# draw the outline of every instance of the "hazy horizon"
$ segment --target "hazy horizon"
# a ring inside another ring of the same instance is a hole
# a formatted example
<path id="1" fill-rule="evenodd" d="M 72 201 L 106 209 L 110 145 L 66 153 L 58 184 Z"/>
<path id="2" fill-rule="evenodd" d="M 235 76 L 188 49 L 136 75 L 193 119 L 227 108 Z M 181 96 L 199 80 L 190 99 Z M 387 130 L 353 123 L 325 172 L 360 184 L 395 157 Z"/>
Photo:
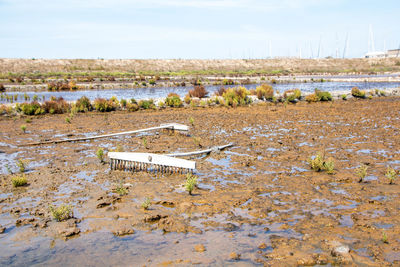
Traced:
<path id="1" fill-rule="evenodd" d="M 160 0 L 140 1 L 117 0 L 113 1 L 101 0 L 78 1 L 22 0 L 0 0 L 0 58 L 91 59 L 101 58 L 108 59 L 254 59 L 273 57 L 301 57 L 305 58 L 328 57 L 363 57 L 368 50 L 370 24 L 373 30 L 375 50 L 396 49 L 400 47 L 400 30 L 397 25 L 400 8 L 396 1 L 386 1 L 382 2 L 370 1 L 285 0 L 281 1 L 207 0 L 180 0 L 164 1 Z"/>

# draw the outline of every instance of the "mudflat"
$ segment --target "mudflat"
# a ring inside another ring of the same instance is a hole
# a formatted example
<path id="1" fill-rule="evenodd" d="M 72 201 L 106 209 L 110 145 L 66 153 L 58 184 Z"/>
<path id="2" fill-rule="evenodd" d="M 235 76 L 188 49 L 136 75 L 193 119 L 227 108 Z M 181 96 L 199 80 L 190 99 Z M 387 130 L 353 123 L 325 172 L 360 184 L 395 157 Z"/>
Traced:
<path id="1" fill-rule="evenodd" d="M 25 122 L 27 117 L 0 118 L 0 153 L 2 172 L 0 176 L 0 229 L 1 265 L 40 264 L 56 264 L 62 260 L 63 264 L 121 265 L 125 264 L 146 265 L 170 264 L 233 265 L 280 264 L 284 265 L 349 264 L 379 266 L 400 263 L 400 249 L 399 178 L 391 185 L 385 174 L 389 166 L 398 171 L 400 167 L 400 97 L 379 97 L 368 100 L 353 99 L 329 103 L 265 104 L 234 108 L 217 107 L 168 109 L 151 111 L 99 113 L 93 112 L 75 115 L 68 124 L 64 115 L 48 115 L 32 117 L 30 123 Z M 187 176 L 179 174 L 170 175 L 140 172 L 111 171 L 107 163 L 101 163 L 95 153 L 101 147 L 105 152 L 117 149 L 127 151 L 162 153 L 192 151 L 234 141 L 235 147 L 196 158 L 198 168 L 196 173 L 198 184 L 190 196 L 183 187 Z M 17 146 L 29 142 L 117 132 L 157 126 L 168 121 L 191 125 L 189 133 L 162 131 L 145 134 L 62 144 L 27 147 Z M 334 160 L 334 174 L 313 171 L 307 161 L 318 153 Z M 57 223 L 49 209 L 63 204 L 71 205 L 74 217 Z M 17 159 L 26 160 L 27 186 L 13 187 L 11 178 L 20 175 L 16 166 Z M 361 182 L 355 170 L 362 165 L 367 167 L 367 174 Z M 141 207 L 147 198 L 151 202 L 148 210 Z M 5 163 L 15 174 L 7 173 Z M 19 127 L 26 124 L 25 133 Z"/>

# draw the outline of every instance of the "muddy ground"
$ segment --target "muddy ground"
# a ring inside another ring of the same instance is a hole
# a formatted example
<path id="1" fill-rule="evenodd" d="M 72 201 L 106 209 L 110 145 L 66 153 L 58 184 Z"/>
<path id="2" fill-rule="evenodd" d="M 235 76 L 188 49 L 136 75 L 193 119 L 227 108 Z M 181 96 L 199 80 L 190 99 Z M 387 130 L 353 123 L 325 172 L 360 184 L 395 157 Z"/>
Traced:
<path id="1" fill-rule="evenodd" d="M 49 115 L 32 118 L 32 123 L 26 123 L 27 117 L 15 118 L 0 117 L 0 230 L 4 231 L 0 236 L 0 265 L 137 265 L 239 265 L 336 265 L 384 266 L 399 265 L 400 249 L 399 178 L 391 186 L 384 174 L 388 166 L 400 170 L 400 97 L 382 97 L 369 100 L 352 100 L 309 104 L 301 102 L 295 105 L 267 104 L 232 109 L 224 108 L 171 109 L 156 111 L 77 114 L 68 125 L 64 115 Z M 185 176 L 111 171 L 96 158 L 95 151 L 102 146 L 108 152 L 122 146 L 125 151 L 164 153 L 179 151 L 190 151 L 234 141 L 235 146 L 221 152 L 195 158 L 197 165 L 198 186 L 190 196 L 183 188 Z M 155 126 L 167 122 L 189 123 L 190 116 L 194 119 L 194 124 L 188 133 L 162 131 L 139 135 L 80 142 L 30 147 L 17 147 L 27 142 L 117 132 Z M 335 161 L 335 174 L 311 171 L 306 160 L 311 156 L 323 151 Z M 5 164 L 15 173 L 17 159 L 28 160 L 26 175 L 29 185 L 13 189 Z M 52 217 L 48 207 L 68 204 L 73 207 L 74 219 L 57 223 Z M 368 165 L 368 175 L 360 184 L 354 170 L 361 164 Z M 121 183 L 127 188 L 127 195 L 120 196 L 113 191 Z M 140 205 L 148 197 L 151 202 L 150 210 L 144 210 Z M 27 124 L 26 134 L 21 131 L 21 124 Z"/>

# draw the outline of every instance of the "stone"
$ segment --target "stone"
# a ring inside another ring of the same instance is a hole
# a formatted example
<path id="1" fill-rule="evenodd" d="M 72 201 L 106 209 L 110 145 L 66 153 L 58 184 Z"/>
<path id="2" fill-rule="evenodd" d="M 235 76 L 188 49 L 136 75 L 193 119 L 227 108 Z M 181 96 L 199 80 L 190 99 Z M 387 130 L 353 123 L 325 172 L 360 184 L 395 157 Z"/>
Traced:
<path id="1" fill-rule="evenodd" d="M 229 256 L 230 259 L 233 260 L 240 260 L 240 256 L 242 255 L 235 253 L 237 252 L 231 252 Z"/>
<path id="2" fill-rule="evenodd" d="M 206 251 L 206 250 L 203 244 L 198 244 L 197 246 L 196 244 L 194 248 L 196 252 L 202 252 Z"/>
<path id="3" fill-rule="evenodd" d="M 257 247 L 260 249 L 266 249 L 267 247 L 268 246 L 264 243 L 262 243 Z"/>
<path id="4" fill-rule="evenodd" d="M 113 232 L 114 235 L 117 236 L 121 236 L 133 234 L 136 232 L 131 228 L 123 228 L 125 229 L 120 229 Z"/>
<path id="5" fill-rule="evenodd" d="M 3 234 L 5 231 L 6 229 L 7 228 L 0 225 L 0 234 Z"/>
<path id="6" fill-rule="evenodd" d="M 231 223 L 228 223 L 224 225 L 223 228 L 225 231 L 229 232 L 234 231 L 238 229 L 238 225 L 237 227 L 236 225 Z"/>
<path id="7" fill-rule="evenodd" d="M 69 227 L 71 228 L 67 228 L 59 231 L 59 233 L 61 236 L 66 238 L 69 237 L 73 236 L 80 233 L 80 229 L 76 227 Z"/>
<path id="8" fill-rule="evenodd" d="M 148 223 L 149 222 L 155 222 L 160 220 L 161 219 L 168 217 L 167 215 L 155 214 L 157 215 L 149 215 L 144 217 L 143 221 Z"/>

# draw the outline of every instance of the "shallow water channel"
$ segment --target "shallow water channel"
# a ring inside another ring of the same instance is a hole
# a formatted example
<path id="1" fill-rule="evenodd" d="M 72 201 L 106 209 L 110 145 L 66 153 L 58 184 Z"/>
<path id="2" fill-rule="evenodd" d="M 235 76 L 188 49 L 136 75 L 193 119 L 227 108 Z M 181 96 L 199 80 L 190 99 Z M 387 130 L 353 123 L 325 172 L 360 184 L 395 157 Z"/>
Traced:
<path id="1" fill-rule="evenodd" d="M 84 95 L 91 100 L 98 98 L 104 98 L 108 99 L 115 96 L 119 99 L 129 99 L 134 98 L 138 100 L 145 99 L 153 99 L 164 98 L 170 93 L 175 93 L 183 97 L 187 94 L 189 90 L 193 89 L 193 86 L 187 86 L 183 87 L 154 87 L 130 89 L 120 89 L 100 90 L 96 89 L 92 90 L 67 91 L 57 92 L 10 92 L 11 95 L 18 95 L 18 99 L 13 102 L 19 103 L 26 102 L 24 96 L 28 95 L 32 100 L 34 95 L 37 95 L 39 100 L 48 100 L 52 96 L 57 97 L 62 97 L 67 101 L 75 101 Z M 303 92 L 312 92 L 317 88 L 324 91 L 350 91 L 352 87 L 356 86 L 362 90 L 395 88 L 400 87 L 400 82 L 309 82 L 307 83 L 282 83 L 274 84 L 273 87 L 277 91 L 282 93 L 286 90 L 298 88 Z M 211 97 L 221 86 L 220 85 L 216 86 L 205 86 Z M 243 85 L 248 89 L 254 89 L 260 84 L 252 84 L 250 85 Z M 7 99 L 2 99 L 0 103 L 6 103 Z"/>

